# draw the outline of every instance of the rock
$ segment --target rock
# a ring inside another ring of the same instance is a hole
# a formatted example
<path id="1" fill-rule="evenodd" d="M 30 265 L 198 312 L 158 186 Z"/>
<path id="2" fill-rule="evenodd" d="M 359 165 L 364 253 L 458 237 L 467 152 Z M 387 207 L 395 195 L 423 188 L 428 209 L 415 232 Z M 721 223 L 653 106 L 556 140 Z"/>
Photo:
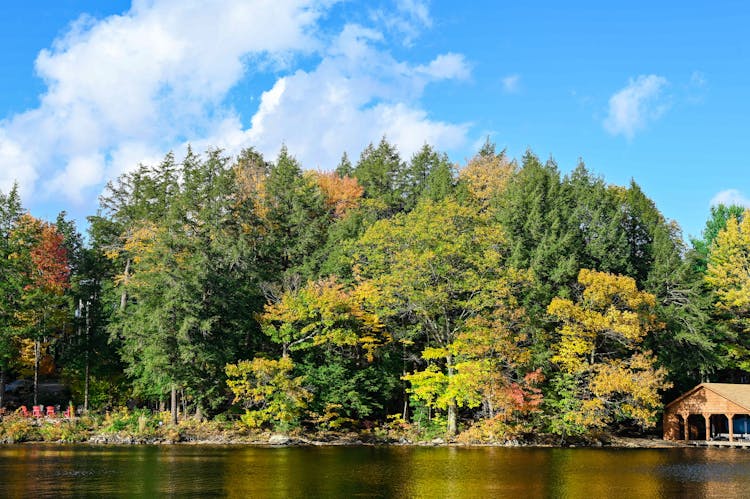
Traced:
<path id="1" fill-rule="evenodd" d="M 287 445 L 291 440 L 288 436 L 279 434 L 274 434 L 269 438 L 268 443 L 271 445 Z"/>
<path id="2" fill-rule="evenodd" d="M 441 445 L 445 444 L 445 440 L 439 437 L 434 439 L 430 442 L 434 445 Z"/>

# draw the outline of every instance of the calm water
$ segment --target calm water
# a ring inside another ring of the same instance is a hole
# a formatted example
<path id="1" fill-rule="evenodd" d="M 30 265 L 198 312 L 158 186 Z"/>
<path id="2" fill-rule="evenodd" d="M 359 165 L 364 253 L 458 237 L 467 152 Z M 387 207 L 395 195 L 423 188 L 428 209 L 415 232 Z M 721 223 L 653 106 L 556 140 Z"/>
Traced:
<path id="1" fill-rule="evenodd" d="M 18 446 L 0 446 L 0 497 L 93 497 L 112 496 L 135 497 L 212 497 L 216 496 L 265 498 L 288 497 L 423 497 L 427 498 L 532 497 L 610 498 L 623 497 L 750 497 L 750 451 L 726 449 L 674 449 L 632 450 L 628 449 L 384 448 L 355 447 L 270 449 L 253 447 L 195 446 L 148 446 L 118 447 L 22 445 Z"/>

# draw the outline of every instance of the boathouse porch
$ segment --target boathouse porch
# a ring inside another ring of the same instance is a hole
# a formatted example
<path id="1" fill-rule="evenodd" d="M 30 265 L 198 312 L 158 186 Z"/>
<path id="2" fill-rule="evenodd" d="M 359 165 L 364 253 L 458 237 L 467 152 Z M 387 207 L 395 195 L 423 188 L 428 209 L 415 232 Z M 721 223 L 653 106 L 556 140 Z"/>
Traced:
<path id="1" fill-rule="evenodd" d="M 702 383 L 676 399 L 665 407 L 663 424 L 664 440 L 750 442 L 750 385 L 742 384 L 712 383 Z"/>

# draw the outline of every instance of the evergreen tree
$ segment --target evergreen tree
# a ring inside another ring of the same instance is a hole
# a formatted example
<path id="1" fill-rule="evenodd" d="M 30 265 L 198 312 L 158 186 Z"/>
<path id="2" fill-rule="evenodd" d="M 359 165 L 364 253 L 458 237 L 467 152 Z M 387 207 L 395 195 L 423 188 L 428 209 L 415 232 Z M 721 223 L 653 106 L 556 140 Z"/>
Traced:
<path id="1" fill-rule="evenodd" d="M 391 144 L 383 137 L 376 148 L 371 142 L 361 154 L 360 158 L 354 169 L 354 175 L 364 190 L 364 197 L 376 200 L 381 204 L 385 216 L 393 214 L 402 210 L 404 205 L 403 193 L 399 184 L 399 178 L 403 176 L 405 166 L 395 146 Z"/>
<path id="2" fill-rule="evenodd" d="M 279 282 L 281 277 L 298 274 L 307 277 L 314 277 L 321 263 L 315 256 L 324 242 L 328 226 L 332 221 L 326 206 L 325 196 L 312 176 L 303 175 L 300 165 L 284 146 L 281 150 L 275 164 L 271 167 L 264 191 L 264 220 L 266 232 L 266 247 L 270 258 L 267 279 L 273 282 Z"/>
<path id="3" fill-rule="evenodd" d="M 17 353 L 15 338 L 15 313 L 19 306 L 18 301 L 21 295 L 22 283 L 22 268 L 17 264 L 18 260 L 11 256 L 19 251 L 12 236 L 22 212 L 22 208 L 17 186 L 15 185 L 7 195 L 0 192 L 0 408 L 4 405 L 5 384 L 8 370 Z"/>
<path id="4" fill-rule="evenodd" d="M 341 178 L 354 176 L 354 168 L 346 152 L 344 152 L 340 161 L 335 170 L 336 175 L 337 175 Z"/>

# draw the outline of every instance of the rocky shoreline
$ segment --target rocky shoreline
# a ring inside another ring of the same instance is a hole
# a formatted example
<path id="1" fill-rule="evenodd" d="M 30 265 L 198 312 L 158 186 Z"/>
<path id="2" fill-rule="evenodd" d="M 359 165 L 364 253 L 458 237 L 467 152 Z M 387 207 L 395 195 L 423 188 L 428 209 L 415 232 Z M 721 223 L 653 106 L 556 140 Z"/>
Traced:
<path id="1" fill-rule="evenodd" d="M 47 443 L 96 445 L 246 445 L 267 447 L 338 446 L 489 447 L 532 447 L 561 448 L 565 447 L 650 448 L 685 447 L 684 443 L 663 440 L 655 434 L 649 434 L 624 437 L 602 432 L 564 441 L 558 436 L 531 433 L 477 434 L 466 431 L 453 438 L 447 438 L 437 432 L 431 432 L 404 425 L 388 425 L 355 430 L 333 429 L 303 430 L 298 428 L 288 432 L 252 429 L 236 420 L 217 418 L 212 420 L 182 419 L 177 425 L 167 424 L 169 414 L 144 411 L 130 411 L 124 408 L 116 411 L 68 418 L 58 417 L 33 418 L 16 414 L 0 417 L 0 444 Z"/>
<path id="2" fill-rule="evenodd" d="M 435 438 L 431 440 L 419 440 L 415 441 L 407 439 L 389 440 L 363 439 L 351 436 L 343 436 L 320 439 L 315 437 L 291 436 L 280 434 L 245 436 L 245 437 L 219 435 L 208 438 L 191 437 L 175 439 L 159 437 L 150 437 L 115 434 L 96 434 L 87 439 L 74 442 L 62 440 L 35 440 L 16 442 L 11 439 L 0 438 L 0 445 L 18 444 L 56 444 L 118 446 L 145 445 L 176 445 L 253 446 L 273 448 L 288 447 L 325 447 L 348 446 L 409 447 L 459 447 L 463 448 L 482 447 L 551 448 L 612 448 L 655 449 L 689 447 L 684 442 L 667 441 L 656 438 L 632 437 L 612 437 L 607 442 L 595 441 L 572 444 L 553 444 L 545 442 L 522 442 L 515 440 L 488 442 L 461 442 Z"/>

